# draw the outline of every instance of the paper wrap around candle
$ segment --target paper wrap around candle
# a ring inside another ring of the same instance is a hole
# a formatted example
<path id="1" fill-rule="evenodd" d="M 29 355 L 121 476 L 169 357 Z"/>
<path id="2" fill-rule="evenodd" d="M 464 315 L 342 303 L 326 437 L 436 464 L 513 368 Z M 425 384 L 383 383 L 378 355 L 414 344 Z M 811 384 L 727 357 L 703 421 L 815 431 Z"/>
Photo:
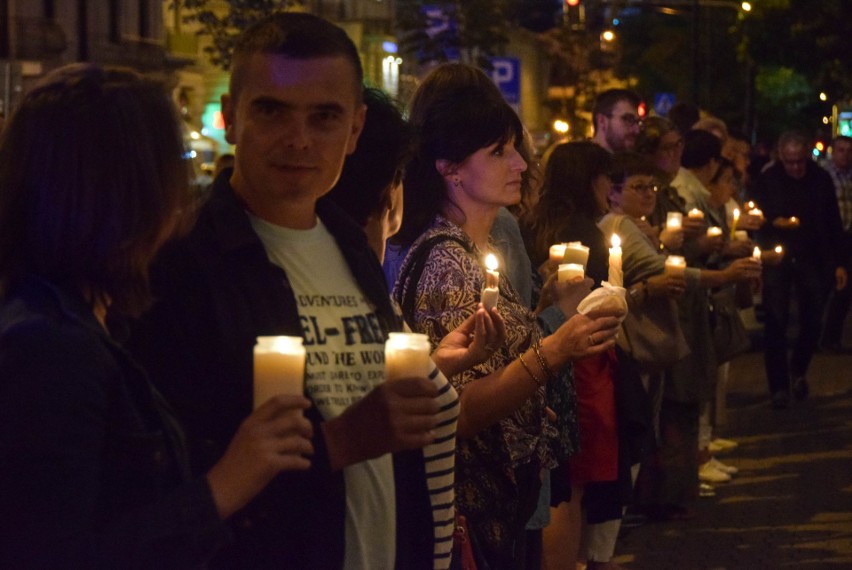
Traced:
<path id="1" fill-rule="evenodd" d="M 427 377 L 431 371 L 431 363 L 430 359 L 431 349 L 428 336 L 424 334 L 412 333 L 389 333 L 385 346 L 385 370 L 384 377 L 386 382 L 408 377 Z"/>
<path id="2" fill-rule="evenodd" d="M 693 208 L 688 212 L 688 216 L 689 218 L 700 219 L 704 219 L 704 213 L 700 210 L 697 208 Z"/>
<path id="3" fill-rule="evenodd" d="M 622 253 L 621 242 L 620 237 L 614 233 L 611 238 L 611 243 L 612 247 L 609 250 L 609 262 L 608 283 L 613 286 L 619 287 L 623 287 Z"/>
<path id="4" fill-rule="evenodd" d="M 686 267 L 686 262 L 684 256 L 673 255 L 669 255 L 666 259 L 665 264 L 665 268 L 666 272 L 678 274 L 678 273 L 682 274 Z"/>
<path id="5" fill-rule="evenodd" d="M 677 229 L 682 227 L 682 221 L 683 215 L 679 212 L 667 212 L 666 227 L 670 229 Z"/>
<path id="6" fill-rule="evenodd" d="M 481 293 L 481 301 L 487 311 L 497 306 L 499 295 L 499 272 L 496 271 L 498 264 L 497 257 L 493 254 L 488 254 L 485 259 L 486 270 L 485 277 L 485 286 Z"/>
<path id="7" fill-rule="evenodd" d="M 301 337 L 281 336 L 261 336 L 256 338 L 253 354 L 254 374 L 254 396 L 253 400 L 255 410 L 271 398 L 278 395 L 303 395 L 305 370 L 306 351 Z"/>
<path id="8" fill-rule="evenodd" d="M 588 261 L 589 253 L 589 248 L 585 246 L 580 242 L 568 242 L 563 255 L 562 263 L 569 264 L 580 264 L 585 272 Z"/>
<path id="9" fill-rule="evenodd" d="M 558 243 L 550 246 L 549 251 L 549 259 L 554 262 L 558 263 L 562 263 L 564 259 L 565 251 L 567 247 L 568 243 Z"/>
<path id="10" fill-rule="evenodd" d="M 585 271 L 583 265 L 575 263 L 566 263 L 558 265 L 558 274 L 557 281 L 562 282 L 571 281 L 576 277 L 585 278 Z"/>
<path id="11" fill-rule="evenodd" d="M 740 210 L 737 208 L 733 208 L 733 218 L 732 223 L 730 229 L 730 237 L 732 240 L 735 239 L 737 225 L 740 217 Z"/>
<path id="12" fill-rule="evenodd" d="M 721 227 L 715 226 L 710 226 L 712 227 L 708 227 L 706 234 L 709 237 L 720 236 L 722 235 L 722 231 Z"/>

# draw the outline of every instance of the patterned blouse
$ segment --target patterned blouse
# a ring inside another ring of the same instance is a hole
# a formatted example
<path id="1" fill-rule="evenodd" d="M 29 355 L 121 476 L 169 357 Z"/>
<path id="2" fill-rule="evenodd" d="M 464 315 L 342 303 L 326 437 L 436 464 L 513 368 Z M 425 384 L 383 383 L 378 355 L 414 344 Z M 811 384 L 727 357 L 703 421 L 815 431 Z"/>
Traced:
<path id="1" fill-rule="evenodd" d="M 561 392 L 571 404 L 558 406 L 562 415 L 559 429 L 548 421 L 545 414 L 546 398 L 545 389 L 541 388 L 510 416 L 487 428 L 472 438 L 458 440 L 456 454 L 456 500 L 458 510 L 467 517 L 478 548 L 494 554 L 504 550 L 523 528 L 532 511 L 527 509 L 528 495 L 538 493 L 538 485 L 533 489 L 523 488 L 519 471 L 527 467 L 535 470 L 535 483 L 539 468 L 553 468 L 557 458 L 573 451 L 576 444 L 576 400 L 570 380 Z M 481 252 L 460 227 L 439 215 L 430 229 L 413 244 L 404 262 L 392 296 L 400 303 L 410 293 L 409 288 L 416 284 L 413 314 L 404 314 L 413 331 L 427 334 L 434 346 L 476 310 L 484 283 L 483 259 L 486 252 Z M 506 324 L 507 340 L 488 360 L 449 379 L 460 394 L 469 382 L 488 375 L 509 364 L 542 338 L 533 314 L 524 306 L 507 279 L 501 274 L 499 285 L 500 295 L 498 309 Z M 418 283 L 411 284 L 409 268 L 417 257 L 420 244 L 438 235 L 450 238 L 437 242 L 430 251 Z M 570 426 L 562 430 L 562 423 Z"/>

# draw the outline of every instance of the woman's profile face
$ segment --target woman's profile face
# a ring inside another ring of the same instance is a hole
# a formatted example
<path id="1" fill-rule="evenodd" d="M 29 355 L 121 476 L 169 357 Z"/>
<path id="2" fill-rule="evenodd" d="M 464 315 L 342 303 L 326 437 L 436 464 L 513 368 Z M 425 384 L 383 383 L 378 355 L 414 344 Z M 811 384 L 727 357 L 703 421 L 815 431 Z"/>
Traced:
<path id="1" fill-rule="evenodd" d="M 522 174 L 527 168 L 527 164 L 515 146 L 515 140 L 511 139 L 504 144 L 498 143 L 479 149 L 463 161 L 457 168 L 456 174 L 459 184 L 449 183 L 449 190 L 454 203 L 462 205 L 466 202 L 470 202 L 499 207 L 516 204 L 521 200 Z"/>

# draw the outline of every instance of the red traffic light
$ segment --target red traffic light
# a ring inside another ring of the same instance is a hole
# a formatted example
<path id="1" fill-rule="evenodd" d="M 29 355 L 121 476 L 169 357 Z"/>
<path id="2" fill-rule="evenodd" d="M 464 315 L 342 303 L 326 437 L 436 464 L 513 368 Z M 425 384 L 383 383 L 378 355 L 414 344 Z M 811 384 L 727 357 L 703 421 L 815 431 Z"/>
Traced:
<path id="1" fill-rule="evenodd" d="M 580 4 L 580 0 L 564 0 L 566 5 L 573 7 L 577 6 Z"/>

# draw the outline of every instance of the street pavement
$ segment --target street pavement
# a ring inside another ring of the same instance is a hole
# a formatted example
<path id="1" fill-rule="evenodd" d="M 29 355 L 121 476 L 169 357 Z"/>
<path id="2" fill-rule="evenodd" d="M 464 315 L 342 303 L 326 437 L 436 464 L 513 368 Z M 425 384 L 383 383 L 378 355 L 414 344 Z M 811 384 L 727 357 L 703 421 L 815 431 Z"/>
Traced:
<path id="1" fill-rule="evenodd" d="M 695 505 L 696 518 L 688 521 L 649 523 L 628 530 L 619 540 L 614 561 L 630 570 L 834 569 L 852 569 L 852 355 L 816 354 L 809 372 L 810 396 L 804 403 L 792 400 L 789 410 L 770 409 L 762 353 L 755 350 L 732 361 L 728 391 L 726 422 L 718 435 L 738 441 L 739 447 L 718 458 L 741 469 L 731 482 L 715 485 L 716 497 L 699 499 Z"/>

